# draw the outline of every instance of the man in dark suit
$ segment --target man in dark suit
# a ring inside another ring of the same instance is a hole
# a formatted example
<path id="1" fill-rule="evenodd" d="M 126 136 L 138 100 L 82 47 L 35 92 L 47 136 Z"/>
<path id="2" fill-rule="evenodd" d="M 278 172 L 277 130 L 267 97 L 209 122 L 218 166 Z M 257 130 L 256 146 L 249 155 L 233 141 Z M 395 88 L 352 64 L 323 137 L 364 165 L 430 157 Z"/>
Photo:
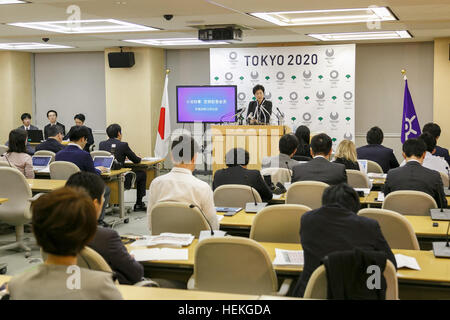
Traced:
<path id="1" fill-rule="evenodd" d="M 386 173 L 392 168 L 396 168 L 400 166 L 394 154 L 392 149 L 385 147 L 381 145 L 384 137 L 383 132 L 379 127 L 372 127 L 367 133 L 366 138 L 368 145 L 357 148 L 357 159 L 364 159 L 373 161 L 379 164 L 383 170 L 384 173 Z"/>
<path id="2" fill-rule="evenodd" d="M 94 167 L 94 163 L 92 158 L 90 154 L 83 149 L 87 142 L 89 131 L 85 126 L 79 126 L 74 129 L 72 133 L 70 138 L 70 142 L 67 147 L 57 153 L 55 157 L 55 161 L 66 161 L 71 162 L 77 165 L 81 171 L 89 172 L 100 175 L 102 172 L 106 172 L 106 168 L 100 166 L 98 167 Z M 104 202 L 102 213 L 99 220 L 99 223 L 105 226 L 109 226 L 104 222 L 104 218 L 106 206 L 109 201 L 110 192 L 110 188 L 106 186 L 105 191 L 105 204 Z"/>
<path id="3" fill-rule="evenodd" d="M 58 126 L 52 126 L 48 128 L 48 132 L 49 136 L 47 140 L 36 146 L 36 151 L 45 150 L 54 152 L 55 154 L 64 149 L 64 147 L 61 143 L 63 138 L 62 131 L 62 129 Z"/>
<path id="4" fill-rule="evenodd" d="M 369 218 L 356 215 L 360 206 L 359 197 L 353 188 L 344 183 L 326 188 L 322 197 L 323 207 L 313 210 L 304 214 L 301 219 L 300 237 L 304 253 L 304 266 L 303 271 L 294 288 L 292 295 L 300 297 L 303 297 L 305 289 L 311 275 L 317 267 L 319 267 L 323 258 L 331 253 L 339 251 L 352 250 L 356 248 L 369 251 L 379 251 L 384 252 L 389 260 L 396 266 L 395 258 L 389 246 L 382 233 L 379 225 L 377 221 Z"/>
<path id="5" fill-rule="evenodd" d="M 102 256 L 115 273 L 118 279 L 120 284 L 132 285 L 142 280 L 144 273 L 143 266 L 130 255 L 123 244 L 119 235 L 115 230 L 99 226 L 94 237 L 88 245 Z M 103 195 L 105 189 L 105 185 L 102 179 L 97 175 L 86 172 L 79 172 L 72 175 L 67 182 L 65 186 L 85 189 L 92 199 L 98 215 L 100 215 L 104 200 Z"/>
<path id="6" fill-rule="evenodd" d="M 74 116 L 75 126 L 72 126 L 68 133 L 64 136 L 64 140 L 70 139 L 70 136 L 74 129 L 78 126 L 84 126 L 85 118 L 86 117 L 82 114 L 77 114 Z M 89 131 L 87 142 L 83 150 L 90 152 L 90 146 L 94 144 L 94 140 L 93 136 L 92 129 L 88 127 L 86 127 Z"/>
<path id="7" fill-rule="evenodd" d="M 221 185 L 234 184 L 247 185 L 253 187 L 260 195 L 263 201 L 266 202 L 271 200 L 273 195 L 271 190 L 262 177 L 260 172 L 257 170 L 250 170 L 246 168 L 249 162 L 249 152 L 240 148 L 235 148 L 228 151 L 225 158 L 226 164 L 228 168 L 216 171 L 213 180 L 213 191 Z"/>
<path id="8" fill-rule="evenodd" d="M 422 165 L 426 152 L 426 145 L 422 139 L 408 139 L 403 145 L 403 156 L 407 163 L 402 167 L 390 170 L 387 175 L 386 181 L 384 187 L 384 193 L 386 197 L 391 192 L 401 190 L 412 190 L 425 192 L 434 198 L 438 206 L 442 204 L 446 207 L 447 203 L 443 186 L 443 183 L 439 172 L 423 167 Z"/>
<path id="9" fill-rule="evenodd" d="M 439 125 L 431 122 L 432 123 L 427 123 L 423 128 L 422 132 L 424 133 L 427 132 L 431 134 L 436 140 L 436 144 L 439 138 L 441 133 L 441 129 Z M 436 145 L 433 155 L 435 156 L 442 157 L 446 160 L 449 166 L 450 166 L 450 157 L 448 149 L 440 147 L 441 146 Z"/>
<path id="10" fill-rule="evenodd" d="M 299 143 L 297 137 L 293 134 L 284 134 L 280 139 L 279 144 L 279 148 L 280 154 L 276 156 L 270 157 L 266 157 L 262 159 L 262 169 L 269 168 L 285 168 L 291 170 L 294 166 L 298 164 L 298 161 L 292 159 L 297 150 Z"/>
<path id="11" fill-rule="evenodd" d="M 247 114 L 247 118 L 250 124 L 260 124 L 258 123 L 268 124 L 270 123 L 270 119 L 272 112 L 272 102 L 264 99 L 265 88 L 261 85 L 256 85 L 253 89 L 253 93 L 256 99 L 256 100 L 249 103 Z"/>
<path id="12" fill-rule="evenodd" d="M 39 128 L 35 126 L 31 125 L 31 115 L 28 113 L 23 113 L 21 116 L 21 120 L 23 124 L 22 126 L 18 127 L 18 129 L 23 129 L 28 131 L 29 130 L 39 130 Z"/>
<path id="13" fill-rule="evenodd" d="M 141 158 L 134 153 L 126 142 L 122 142 L 122 134 L 120 125 L 116 124 L 112 124 L 108 126 L 106 131 L 109 138 L 108 140 L 100 142 L 99 149 L 105 151 L 112 152 L 112 146 L 115 145 L 115 150 L 114 155 L 116 160 L 123 166 L 127 158 L 135 164 L 141 163 Z M 146 193 L 146 173 L 141 170 L 137 169 L 133 170 L 136 174 L 136 188 L 137 194 L 136 203 L 134 206 L 134 211 L 144 211 L 148 210 L 142 200 Z M 127 175 L 125 179 L 125 185 L 131 184 L 131 176 Z"/>
<path id="14" fill-rule="evenodd" d="M 45 126 L 44 129 L 44 136 L 45 140 L 49 137 L 48 132 L 48 128 L 51 126 L 55 125 L 60 126 L 62 130 L 62 134 L 65 135 L 65 126 L 57 121 L 57 112 L 54 110 L 49 110 L 47 113 L 47 118 L 49 119 L 50 123 Z"/>
<path id="15" fill-rule="evenodd" d="M 311 152 L 313 159 L 306 163 L 296 165 L 292 169 L 293 172 L 292 177 L 292 183 L 299 181 L 320 181 L 330 185 L 334 185 L 347 182 L 347 177 L 345 167 L 346 165 L 334 163 L 329 161 L 332 151 L 332 139 L 327 135 L 323 133 L 314 136 L 311 141 Z"/>

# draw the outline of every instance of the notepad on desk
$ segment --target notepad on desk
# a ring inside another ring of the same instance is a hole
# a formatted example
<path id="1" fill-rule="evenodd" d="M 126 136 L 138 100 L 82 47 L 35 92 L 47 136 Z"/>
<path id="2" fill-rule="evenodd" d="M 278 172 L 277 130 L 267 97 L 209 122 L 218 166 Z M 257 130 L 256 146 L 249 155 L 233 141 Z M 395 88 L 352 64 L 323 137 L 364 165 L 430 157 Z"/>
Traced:
<path id="1" fill-rule="evenodd" d="M 275 258 L 273 262 L 273 265 L 282 266 L 300 266 L 304 265 L 304 255 L 302 250 L 287 250 L 275 248 L 275 252 L 276 254 Z"/>
<path id="2" fill-rule="evenodd" d="M 375 201 L 384 202 L 385 197 L 383 192 L 378 192 L 377 199 L 376 197 Z"/>
<path id="3" fill-rule="evenodd" d="M 418 264 L 417 260 L 413 257 L 406 256 L 401 254 L 395 254 L 396 263 L 397 265 L 397 269 L 403 268 L 407 268 L 415 270 L 421 270 L 420 266 Z"/>
<path id="4" fill-rule="evenodd" d="M 151 249 L 134 250 L 129 253 L 133 255 L 136 261 L 147 261 L 170 260 L 188 260 L 188 249 L 183 249 L 161 248 L 155 248 Z"/>
<path id="5" fill-rule="evenodd" d="M 160 235 L 150 236 L 145 236 L 145 239 L 140 239 L 131 244 L 132 247 L 152 246 L 161 245 L 183 246 L 187 246 L 191 244 L 195 237 L 191 234 L 169 233 L 161 233 Z"/>

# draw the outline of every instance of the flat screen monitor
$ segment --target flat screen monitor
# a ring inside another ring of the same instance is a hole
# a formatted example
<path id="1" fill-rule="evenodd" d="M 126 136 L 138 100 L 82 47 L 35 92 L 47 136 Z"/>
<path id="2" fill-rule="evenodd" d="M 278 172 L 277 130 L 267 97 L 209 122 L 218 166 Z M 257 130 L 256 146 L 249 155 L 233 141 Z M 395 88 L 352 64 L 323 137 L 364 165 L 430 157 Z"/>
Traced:
<path id="1" fill-rule="evenodd" d="M 177 86 L 177 123 L 191 123 L 195 122 L 212 123 L 219 123 L 224 121 L 231 122 L 235 122 L 236 120 L 234 115 L 237 113 L 237 86 Z"/>

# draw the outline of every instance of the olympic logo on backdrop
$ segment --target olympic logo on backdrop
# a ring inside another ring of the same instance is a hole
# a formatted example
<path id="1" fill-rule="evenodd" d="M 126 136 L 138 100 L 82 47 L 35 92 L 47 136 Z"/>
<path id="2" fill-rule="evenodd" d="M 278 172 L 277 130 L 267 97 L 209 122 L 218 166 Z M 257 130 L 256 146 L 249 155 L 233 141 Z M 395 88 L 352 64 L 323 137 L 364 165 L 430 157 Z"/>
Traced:
<path id="1" fill-rule="evenodd" d="M 339 75 L 338 71 L 334 70 L 330 72 L 330 77 L 333 79 L 337 79 Z"/>
<path id="2" fill-rule="evenodd" d="M 304 121 L 310 121 L 312 117 L 313 116 L 309 113 L 307 112 L 303 114 L 302 117 Z"/>
<path id="3" fill-rule="evenodd" d="M 353 96 L 352 92 L 348 91 L 347 90 L 344 94 L 344 98 L 347 100 L 351 100 Z"/>
<path id="4" fill-rule="evenodd" d="M 351 140 L 352 140 L 353 136 L 351 133 L 345 133 L 344 135 L 344 139 Z"/>
<path id="5" fill-rule="evenodd" d="M 337 120 L 339 117 L 339 113 L 335 112 L 331 112 L 330 115 L 330 119 L 335 120 Z"/>
<path id="6" fill-rule="evenodd" d="M 316 97 L 319 99 L 324 99 L 325 95 L 324 91 L 319 91 L 316 93 Z"/>
<path id="7" fill-rule="evenodd" d="M 276 78 L 279 80 L 283 80 L 285 77 L 285 76 L 284 72 L 280 71 L 276 74 Z"/>
<path id="8" fill-rule="evenodd" d="M 306 80 L 307 79 L 311 78 L 312 75 L 311 71 L 307 70 L 309 71 L 305 71 L 303 72 L 303 76 Z"/>
<path id="9" fill-rule="evenodd" d="M 297 92 L 291 92 L 290 95 L 290 99 L 294 101 L 296 101 L 298 99 L 298 95 Z"/>
<path id="10" fill-rule="evenodd" d="M 265 96 L 266 99 L 269 100 L 270 100 L 272 96 L 271 92 L 267 92 L 267 94 Z"/>
<path id="11" fill-rule="evenodd" d="M 233 51 L 229 53 L 229 58 L 232 60 L 236 60 L 238 55 L 237 54 L 237 53 Z"/>
<path id="12" fill-rule="evenodd" d="M 330 48 L 328 50 L 327 48 L 325 52 L 326 56 L 331 57 L 334 55 L 334 49 Z"/>
<path id="13" fill-rule="evenodd" d="M 257 71 L 252 71 L 250 74 L 250 76 L 251 78 L 256 80 L 257 78 L 258 80 L 259 75 Z"/>
<path id="14" fill-rule="evenodd" d="M 238 95 L 238 99 L 242 101 L 243 100 L 245 100 L 246 96 L 247 95 L 243 92 L 240 92 Z"/>
<path id="15" fill-rule="evenodd" d="M 233 74 L 231 72 L 227 72 L 225 75 L 225 78 L 230 81 L 231 80 L 233 79 Z"/>

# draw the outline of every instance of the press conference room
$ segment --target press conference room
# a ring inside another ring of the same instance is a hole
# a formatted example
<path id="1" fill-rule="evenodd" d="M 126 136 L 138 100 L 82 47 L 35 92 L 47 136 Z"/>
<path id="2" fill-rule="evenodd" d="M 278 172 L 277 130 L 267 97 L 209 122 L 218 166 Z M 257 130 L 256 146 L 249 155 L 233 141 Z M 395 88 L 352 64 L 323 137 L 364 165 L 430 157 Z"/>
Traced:
<path id="1" fill-rule="evenodd" d="M 167 300 L 193 302 L 171 305 L 172 316 L 197 315 L 206 317 L 242 314 L 224 304 L 227 299 L 247 308 L 243 314 L 278 315 L 275 302 L 299 306 L 311 300 L 450 300 L 450 185 L 450 107 L 450 1 L 370 0 L 315 1 L 151 0 L 73 0 L 0 0 L 0 255 L 0 299 L 7 300 Z M 223 302 L 221 310 L 213 310 L 211 300 Z"/>

